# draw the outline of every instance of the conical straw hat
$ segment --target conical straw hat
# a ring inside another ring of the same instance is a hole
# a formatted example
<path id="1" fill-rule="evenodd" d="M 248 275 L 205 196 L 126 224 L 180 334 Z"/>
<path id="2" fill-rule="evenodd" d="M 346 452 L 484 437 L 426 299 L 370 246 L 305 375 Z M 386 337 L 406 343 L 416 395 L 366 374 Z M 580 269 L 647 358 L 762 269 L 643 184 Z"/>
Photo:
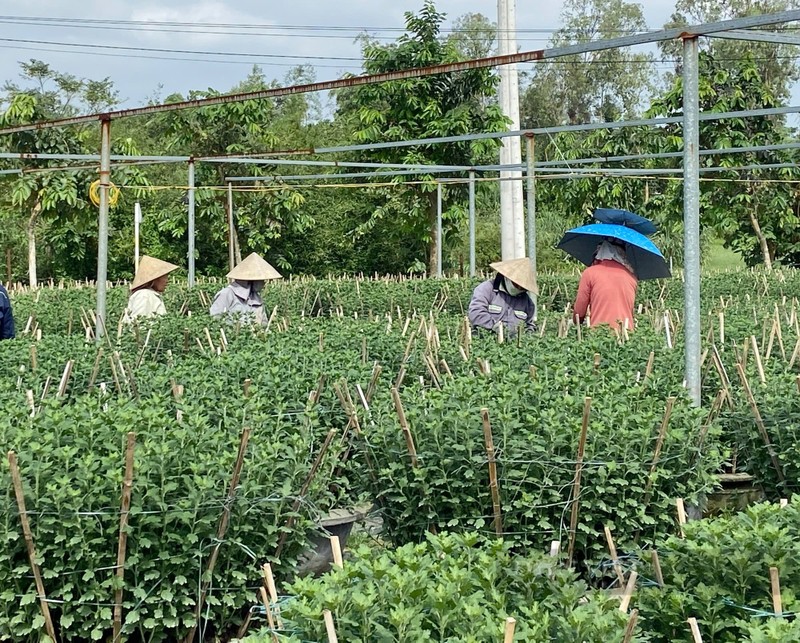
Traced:
<path id="1" fill-rule="evenodd" d="M 238 280 L 255 281 L 281 279 L 282 275 L 273 267 L 256 253 L 252 253 L 227 274 L 228 279 Z"/>
<path id="2" fill-rule="evenodd" d="M 133 290 L 144 285 L 179 268 L 179 266 L 146 255 L 141 257 L 136 275 L 130 287 Z"/>
<path id="3" fill-rule="evenodd" d="M 490 264 L 491 268 L 495 270 L 503 276 L 508 278 L 519 286 L 532 293 L 538 294 L 538 288 L 535 274 L 532 269 L 530 260 L 526 257 L 516 259 L 498 262 Z"/>

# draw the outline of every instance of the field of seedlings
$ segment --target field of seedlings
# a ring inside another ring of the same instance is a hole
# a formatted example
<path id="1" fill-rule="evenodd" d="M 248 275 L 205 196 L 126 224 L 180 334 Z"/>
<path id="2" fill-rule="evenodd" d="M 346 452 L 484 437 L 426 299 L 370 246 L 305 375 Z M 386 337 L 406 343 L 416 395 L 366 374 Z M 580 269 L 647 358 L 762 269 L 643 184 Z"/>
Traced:
<path id="1" fill-rule="evenodd" d="M 0 343 L 0 437 L 8 453 L 0 469 L 0 639 L 18 641 L 225 641 L 468 642 L 505 641 L 800 642 L 796 590 L 800 583 L 800 501 L 791 500 L 800 483 L 800 272 L 741 272 L 704 276 L 703 405 L 693 408 L 683 386 L 683 285 L 680 278 L 640 286 L 636 331 L 589 330 L 570 324 L 566 310 L 577 288 L 577 276 L 540 276 L 538 331 L 501 337 L 471 334 L 464 314 L 477 280 L 380 278 L 297 280 L 268 284 L 263 293 L 270 324 L 258 328 L 208 317 L 208 302 L 221 283 L 171 284 L 164 296 L 169 316 L 129 328 L 117 326 L 128 292 L 124 285 L 109 290 L 109 329 L 101 342 L 94 339 L 94 289 L 88 284 L 51 284 L 34 291 L 12 291 L 19 338 Z M 326 518 L 368 506 L 330 571 L 310 575 L 302 570 L 317 542 L 327 543 Z"/>

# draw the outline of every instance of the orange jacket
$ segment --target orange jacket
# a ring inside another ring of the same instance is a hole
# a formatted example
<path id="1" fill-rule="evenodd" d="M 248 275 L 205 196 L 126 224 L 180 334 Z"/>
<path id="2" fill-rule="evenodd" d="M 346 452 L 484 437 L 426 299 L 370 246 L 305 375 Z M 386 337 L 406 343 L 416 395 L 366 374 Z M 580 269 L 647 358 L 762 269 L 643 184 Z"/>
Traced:
<path id="1" fill-rule="evenodd" d="M 574 306 L 574 314 L 582 322 L 589 310 L 590 316 L 590 325 L 594 327 L 605 323 L 617 329 L 627 319 L 627 328 L 633 330 L 634 312 L 634 304 L 638 282 L 637 278 L 625 267 L 613 260 L 597 261 L 583 272 L 580 280 L 577 297 Z"/>

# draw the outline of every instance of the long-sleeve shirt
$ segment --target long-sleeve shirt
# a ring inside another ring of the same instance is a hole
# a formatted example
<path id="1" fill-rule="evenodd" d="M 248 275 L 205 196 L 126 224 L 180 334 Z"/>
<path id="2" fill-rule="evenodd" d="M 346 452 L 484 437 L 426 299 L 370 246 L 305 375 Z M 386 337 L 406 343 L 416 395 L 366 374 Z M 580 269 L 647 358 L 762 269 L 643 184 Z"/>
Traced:
<path id="1" fill-rule="evenodd" d="M 574 314 L 582 322 L 589 311 L 590 317 L 590 325 L 594 327 L 603 324 L 618 328 L 627 321 L 627 328 L 633 329 L 634 313 L 634 304 L 638 282 L 635 276 L 626 268 L 614 260 L 601 260 L 584 270 L 580 280 L 577 296 L 574 306 Z"/>
<path id="2" fill-rule="evenodd" d="M 495 330 L 498 322 L 502 323 L 507 329 L 512 331 L 520 324 L 525 324 L 525 329 L 529 331 L 535 331 L 535 306 L 527 292 L 514 296 L 500 289 L 498 279 L 485 281 L 477 286 L 473 292 L 468 311 L 468 318 L 473 327 Z"/>
<path id="3" fill-rule="evenodd" d="M 15 325 L 9 296 L 7 290 L 0 284 L 0 340 L 5 339 L 13 339 L 15 336 Z"/>
<path id="4" fill-rule="evenodd" d="M 161 316 L 166 314 L 166 310 L 160 295 L 154 290 L 147 288 L 142 288 L 132 293 L 129 299 L 124 315 L 125 322 L 128 323 L 139 317 L 146 317 Z"/>
<path id="5" fill-rule="evenodd" d="M 258 323 L 265 323 L 263 311 L 263 302 L 259 293 L 250 288 L 249 283 L 234 282 L 218 292 L 213 299 L 210 311 L 210 316 L 220 316 L 227 314 L 250 316 Z"/>

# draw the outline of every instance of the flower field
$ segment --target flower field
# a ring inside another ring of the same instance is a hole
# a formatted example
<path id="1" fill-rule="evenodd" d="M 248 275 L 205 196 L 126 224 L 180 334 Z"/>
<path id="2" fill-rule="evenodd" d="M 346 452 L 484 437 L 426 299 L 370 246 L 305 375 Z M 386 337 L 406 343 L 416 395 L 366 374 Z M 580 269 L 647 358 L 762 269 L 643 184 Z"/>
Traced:
<path id="1" fill-rule="evenodd" d="M 0 434 L 9 454 L 0 468 L 0 640 L 37 641 L 48 635 L 60 641 L 327 640 L 326 609 L 342 641 L 501 641 L 505 628 L 515 627 L 518 641 L 694 641 L 688 619 L 695 618 L 703 641 L 800 641 L 793 615 L 798 569 L 796 502 L 785 503 L 800 484 L 800 274 L 744 272 L 711 275 L 704 280 L 703 406 L 693 408 L 683 388 L 682 281 L 642 284 L 636 333 L 618 334 L 572 326 L 565 311 L 576 290 L 577 276 L 541 276 L 539 331 L 523 336 L 472 336 L 463 318 L 475 280 L 412 280 L 397 278 L 294 280 L 264 288 L 269 327 L 260 329 L 209 319 L 206 306 L 220 284 L 206 283 L 191 291 L 174 284 L 166 291 L 168 317 L 124 331 L 117 326 L 128 290 L 110 289 L 108 337 L 93 339 L 94 290 L 80 283 L 13 292 L 19 339 L 0 343 Z M 343 566 L 317 578 L 297 576 L 297 566 L 328 511 L 369 503 L 382 528 L 376 538 L 356 537 Z M 745 474 L 765 503 L 738 514 L 710 515 L 721 474 Z M 274 575 L 280 597 L 276 603 L 262 592 L 265 562 Z"/>

